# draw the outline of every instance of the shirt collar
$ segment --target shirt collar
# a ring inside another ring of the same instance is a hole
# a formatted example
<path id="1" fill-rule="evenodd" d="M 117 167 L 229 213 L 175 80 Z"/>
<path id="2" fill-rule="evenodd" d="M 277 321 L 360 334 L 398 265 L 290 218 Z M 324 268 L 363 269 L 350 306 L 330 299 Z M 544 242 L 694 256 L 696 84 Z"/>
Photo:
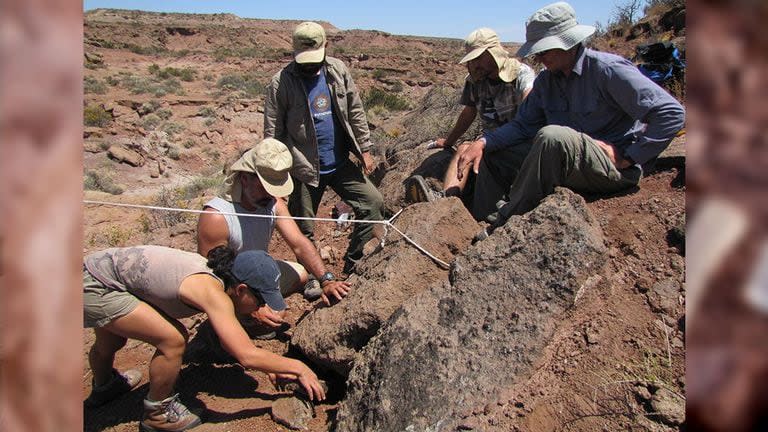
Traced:
<path id="1" fill-rule="evenodd" d="M 582 74 L 583 66 L 586 54 L 586 48 L 581 44 L 579 48 L 576 55 L 576 61 L 572 69 L 572 72 L 580 76 Z"/>

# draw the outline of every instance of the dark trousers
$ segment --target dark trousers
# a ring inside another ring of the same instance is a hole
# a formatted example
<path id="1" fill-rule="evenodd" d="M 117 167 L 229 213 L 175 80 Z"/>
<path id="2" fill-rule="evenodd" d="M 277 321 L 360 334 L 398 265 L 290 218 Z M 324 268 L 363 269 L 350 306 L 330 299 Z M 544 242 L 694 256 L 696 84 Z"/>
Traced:
<path id="1" fill-rule="evenodd" d="M 317 211 L 326 187 L 330 186 L 332 190 L 340 196 L 342 200 L 352 207 L 356 220 L 383 220 L 382 214 L 384 202 L 381 194 L 369 179 L 363 173 L 358 166 L 350 161 L 345 161 L 335 172 L 320 176 L 319 185 L 315 187 L 299 182 L 294 178 L 294 192 L 290 195 L 288 204 L 291 215 L 301 217 L 315 217 Z M 350 241 L 345 257 L 346 261 L 362 258 L 364 244 L 372 238 L 373 232 L 373 224 L 355 224 L 355 228 L 349 237 Z M 313 239 L 314 221 L 296 220 L 297 224 L 301 230 L 308 238 Z"/>

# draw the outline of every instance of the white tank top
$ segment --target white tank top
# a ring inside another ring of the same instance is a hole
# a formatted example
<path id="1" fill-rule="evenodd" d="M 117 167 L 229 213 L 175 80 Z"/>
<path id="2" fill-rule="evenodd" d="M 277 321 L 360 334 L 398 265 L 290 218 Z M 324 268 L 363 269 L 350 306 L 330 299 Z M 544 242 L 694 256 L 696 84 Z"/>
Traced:
<path id="1" fill-rule="evenodd" d="M 239 252 L 249 250 L 259 250 L 268 251 L 268 247 L 274 228 L 275 219 L 271 218 L 266 218 L 242 216 L 237 216 L 229 214 L 224 214 L 228 227 L 229 235 L 228 242 L 229 246 Z M 265 207 L 250 211 L 244 208 L 238 203 L 232 203 L 216 196 L 204 205 L 210 207 L 223 213 L 240 213 L 245 214 L 268 215 L 275 216 L 275 211 L 276 201 L 272 200 L 271 204 Z"/>

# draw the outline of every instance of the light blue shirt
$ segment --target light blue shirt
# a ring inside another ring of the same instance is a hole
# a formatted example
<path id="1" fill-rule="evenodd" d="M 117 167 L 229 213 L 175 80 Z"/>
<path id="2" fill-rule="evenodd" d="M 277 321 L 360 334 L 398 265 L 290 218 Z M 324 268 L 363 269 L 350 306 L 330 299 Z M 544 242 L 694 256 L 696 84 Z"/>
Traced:
<path id="1" fill-rule="evenodd" d="M 675 135 L 683 127 L 685 114 L 682 105 L 663 89 L 646 77 L 630 62 L 622 57 L 581 47 L 577 54 L 577 60 L 570 75 L 544 70 L 538 75 L 531 92 L 520 107 L 514 119 L 501 127 L 485 133 L 486 144 L 485 152 L 493 152 L 531 140 L 540 128 L 547 125 L 562 125 L 586 134 L 592 138 L 607 142 L 616 146 L 621 154 L 631 157 L 636 163 L 643 164 L 656 157 L 664 150 Z"/>

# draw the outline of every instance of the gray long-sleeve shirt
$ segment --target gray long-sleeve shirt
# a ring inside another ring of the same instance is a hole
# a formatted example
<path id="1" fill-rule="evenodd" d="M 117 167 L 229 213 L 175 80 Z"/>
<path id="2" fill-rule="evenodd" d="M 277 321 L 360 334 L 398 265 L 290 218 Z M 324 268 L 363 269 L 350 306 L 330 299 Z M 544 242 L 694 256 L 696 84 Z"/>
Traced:
<path id="1" fill-rule="evenodd" d="M 529 95 L 520 107 L 515 118 L 504 126 L 484 134 L 486 141 L 485 152 L 492 152 L 531 140 L 540 128 L 547 125 L 557 125 L 566 126 L 600 140 L 615 145 L 621 154 L 630 157 L 637 163 L 643 164 L 656 157 L 666 148 L 673 137 L 683 127 L 685 114 L 682 105 L 663 89 L 646 77 L 629 61 L 619 56 L 581 47 L 577 55 L 577 60 L 570 75 L 544 70 L 539 74 Z"/>

